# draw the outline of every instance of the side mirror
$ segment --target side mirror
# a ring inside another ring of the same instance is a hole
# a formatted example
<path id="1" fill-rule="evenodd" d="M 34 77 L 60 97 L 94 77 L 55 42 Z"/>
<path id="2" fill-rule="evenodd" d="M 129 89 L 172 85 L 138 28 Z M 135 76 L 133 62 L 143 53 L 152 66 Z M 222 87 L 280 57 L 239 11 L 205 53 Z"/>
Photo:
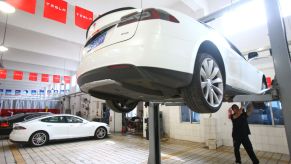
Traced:
<path id="1" fill-rule="evenodd" d="M 257 52 L 252 52 L 248 53 L 248 60 L 255 58 L 259 56 Z"/>

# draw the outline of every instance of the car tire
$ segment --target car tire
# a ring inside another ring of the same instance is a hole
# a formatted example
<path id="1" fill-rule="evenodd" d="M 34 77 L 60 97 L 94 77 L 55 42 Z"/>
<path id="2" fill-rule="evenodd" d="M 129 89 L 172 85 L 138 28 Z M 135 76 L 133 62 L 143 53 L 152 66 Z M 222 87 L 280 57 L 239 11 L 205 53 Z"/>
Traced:
<path id="1" fill-rule="evenodd" d="M 127 113 L 131 111 L 137 106 L 138 102 L 139 101 L 131 101 L 127 100 L 125 101 L 111 100 L 107 100 L 106 103 L 107 104 L 109 108 L 118 113 Z"/>
<path id="2" fill-rule="evenodd" d="M 200 113 L 213 113 L 219 110 L 222 104 L 224 93 L 224 75 L 222 69 L 222 63 L 219 63 L 214 57 L 207 53 L 202 53 L 197 55 L 197 58 L 195 64 L 193 77 L 190 85 L 182 89 L 182 96 L 186 104 L 192 111 Z"/>
<path id="3" fill-rule="evenodd" d="M 47 133 L 43 131 L 36 131 L 38 132 L 34 132 L 30 137 L 29 141 L 30 145 L 37 147 L 45 145 L 47 143 L 49 139 L 49 137 Z"/>
<path id="4" fill-rule="evenodd" d="M 96 129 L 95 134 L 96 135 L 94 135 L 96 139 L 103 139 L 107 137 L 107 129 L 104 127 L 100 127 Z"/>

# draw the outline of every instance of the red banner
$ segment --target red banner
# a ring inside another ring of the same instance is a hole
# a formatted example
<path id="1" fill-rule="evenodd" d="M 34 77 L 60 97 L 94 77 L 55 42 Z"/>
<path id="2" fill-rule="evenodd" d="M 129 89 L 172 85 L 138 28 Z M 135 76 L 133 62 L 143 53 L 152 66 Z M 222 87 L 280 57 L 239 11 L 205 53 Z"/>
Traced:
<path id="1" fill-rule="evenodd" d="M 36 0 L 6 0 L 6 2 L 10 4 L 16 8 L 32 14 L 35 14 L 36 4 Z"/>
<path id="2" fill-rule="evenodd" d="M 88 28 L 93 20 L 93 12 L 90 11 L 77 6 L 75 6 L 75 25 L 81 28 L 86 29 Z"/>
<path id="3" fill-rule="evenodd" d="M 71 82 L 71 77 L 69 76 L 64 76 L 64 81 L 67 85 L 68 84 Z"/>
<path id="4" fill-rule="evenodd" d="M 0 79 L 6 79 L 7 77 L 7 70 L 3 69 L 0 69 Z"/>
<path id="5" fill-rule="evenodd" d="M 66 24 L 67 10 L 67 6 L 68 6 L 66 1 L 60 0 L 45 0 L 44 7 L 44 14 L 43 16 L 50 19 Z"/>
<path id="6" fill-rule="evenodd" d="M 49 75 L 47 74 L 42 74 L 41 78 L 41 82 L 49 82 Z"/>
<path id="7" fill-rule="evenodd" d="M 271 77 L 266 77 L 267 85 L 268 88 L 272 87 L 271 86 L 272 81 Z"/>
<path id="8" fill-rule="evenodd" d="M 14 71 L 13 78 L 15 80 L 22 80 L 23 78 L 23 72 L 21 71 Z"/>
<path id="9" fill-rule="evenodd" d="M 53 83 L 60 83 L 60 75 L 53 75 Z"/>
<path id="10" fill-rule="evenodd" d="M 29 80 L 32 81 L 37 81 L 38 74 L 36 73 L 31 73 L 33 72 L 29 73 Z"/>

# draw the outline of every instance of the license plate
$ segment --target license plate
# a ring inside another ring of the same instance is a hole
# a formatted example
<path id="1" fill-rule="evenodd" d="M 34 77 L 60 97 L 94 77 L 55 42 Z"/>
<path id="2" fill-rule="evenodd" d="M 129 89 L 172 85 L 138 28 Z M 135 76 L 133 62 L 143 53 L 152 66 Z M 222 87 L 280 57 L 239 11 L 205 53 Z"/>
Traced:
<path id="1" fill-rule="evenodd" d="M 104 42 L 106 36 L 106 32 L 104 32 L 104 33 L 94 39 L 88 46 L 88 51 L 86 52 L 89 52 L 100 45 Z"/>

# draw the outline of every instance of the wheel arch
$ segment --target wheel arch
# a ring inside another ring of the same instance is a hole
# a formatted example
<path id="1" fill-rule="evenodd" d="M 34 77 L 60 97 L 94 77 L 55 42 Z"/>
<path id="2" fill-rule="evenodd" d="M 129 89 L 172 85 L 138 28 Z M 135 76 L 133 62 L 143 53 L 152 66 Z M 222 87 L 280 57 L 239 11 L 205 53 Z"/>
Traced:
<path id="1" fill-rule="evenodd" d="M 107 135 L 108 137 L 108 132 L 106 127 L 102 125 L 101 125 L 99 126 L 98 126 L 94 132 L 94 135 L 93 136 L 98 139 L 96 135 L 97 130 L 100 128 L 104 128 L 106 132 L 106 134 L 104 138 L 106 138 Z"/>
<path id="2" fill-rule="evenodd" d="M 32 135 L 33 137 L 33 133 L 34 134 L 37 132 L 43 132 L 47 134 L 48 138 L 47 142 L 48 141 L 50 140 L 50 136 L 48 132 L 45 130 L 38 130 L 36 131 L 35 131 L 30 135 L 29 140 L 30 142 Z"/>
<path id="3" fill-rule="evenodd" d="M 219 63 L 219 64 L 222 68 L 223 76 L 224 86 L 226 83 L 226 74 L 224 62 L 220 51 L 216 45 L 211 41 L 207 40 L 206 40 L 204 41 L 203 41 L 200 45 L 198 49 L 197 54 L 198 55 L 202 53 L 207 53 L 214 57 Z M 196 63 L 198 58 L 196 56 L 195 63 Z M 195 69 L 193 72 L 194 73 Z"/>
<path id="4" fill-rule="evenodd" d="M 106 133 L 108 133 L 107 128 L 105 126 L 101 125 L 102 126 L 99 126 L 95 129 L 93 137 L 94 136 L 95 136 L 98 129 L 100 128 L 104 128 L 106 131 Z"/>

